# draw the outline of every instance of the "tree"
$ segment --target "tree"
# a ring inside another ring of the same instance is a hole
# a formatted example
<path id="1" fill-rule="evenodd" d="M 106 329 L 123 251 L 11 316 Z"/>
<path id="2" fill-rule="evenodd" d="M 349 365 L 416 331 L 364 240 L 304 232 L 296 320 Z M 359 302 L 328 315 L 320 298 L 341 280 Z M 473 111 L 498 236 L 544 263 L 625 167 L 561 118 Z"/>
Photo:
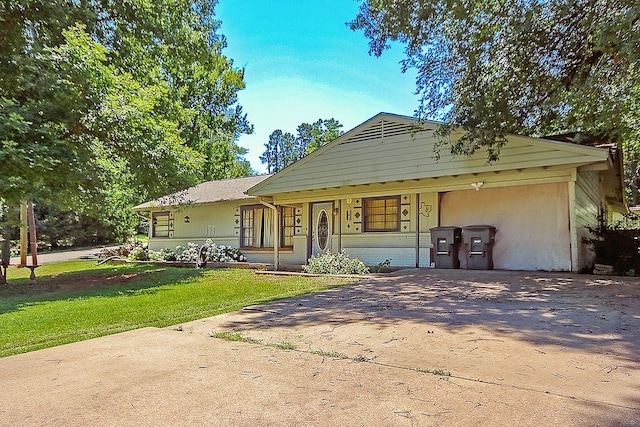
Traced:
<path id="1" fill-rule="evenodd" d="M 354 30 L 362 30 L 369 41 L 370 53 L 379 57 L 393 40 L 405 45 L 406 58 L 402 62 L 403 71 L 413 68 L 417 71 L 416 87 L 421 99 L 416 114 L 421 119 L 439 119 L 445 121 L 439 135 L 447 136 L 453 127 L 462 127 L 465 136 L 451 144 L 451 153 L 467 154 L 486 148 L 488 161 L 497 160 L 507 132 L 540 136 L 576 132 L 588 135 L 619 143 L 627 155 L 640 152 L 636 129 L 640 115 L 637 102 L 640 85 L 640 11 L 635 0 L 495 0 L 366 0 L 361 4 L 359 13 L 349 26 Z"/>
<path id="2" fill-rule="evenodd" d="M 266 149 L 260 157 L 261 162 L 267 164 L 268 173 L 274 173 L 279 171 L 290 164 L 294 162 L 298 152 L 294 150 L 294 145 L 295 139 L 294 135 L 288 132 L 284 133 L 279 128 L 270 134 L 269 138 L 269 142 L 264 144 Z"/>
<path id="3" fill-rule="evenodd" d="M 233 62 L 222 54 L 226 42 L 214 14 L 216 0 L 128 0 L 119 2 L 62 0 L 9 0 L 0 4 L 0 173 L 0 200 L 12 206 L 28 198 L 62 211 L 71 209 L 122 224 L 132 205 L 212 178 L 252 173 L 235 141 L 243 133 L 253 131 L 237 101 L 237 92 L 244 88 L 244 71 L 233 67 Z M 118 206 L 119 212 L 109 212 L 108 206 Z"/>
<path id="4" fill-rule="evenodd" d="M 307 123 L 303 123 L 297 127 L 297 138 L 299 142 L 300 150 L 306 154 L 314 151 L 329 142 L 335 139 L 343 133 L 341 129 L 343 126 L 336 120 L 332 118 L 327 120 L 319 119 L 315 122 L 311 124 Z"/>
<path id="5" fill-rule="evenodd" d="M 332 118 L 327 120 L 323 119 L 319 119 L 313 123 L 303 123 L 298 126 L 296 136 L 288 132 L 284 133 L 280 129 L 273 131 L 269 138 L 269 142 L 264 144 L 266 149 L 260 157 L 261 163 L 266 163 L 268 168 L 268 173 L 277 172 L 287 166 L 299 160 L 306 155 L 338 137 L 344 132 L 341 131 L 342 125 L 336 120 Z"/>
<path id="6" fill-rule="evenodd" d="M 62 0 L 47 1 L 4 2 L 0 8 L 0 156 L 3 163 L 0 195 L 8 201 L 32 197 L 56 199 L 65 191 L 100 189 L 102 185 L 91 172 L 102 160 L 121 159 L 132 173 L 132 182 L 152 196 L 205 179 L 204 166 L 210 159 L 209 135 L 213 131 L 228 134 L 232 140 L 251 129 L 237 101 L 237 91 L 244 87 L 242 70 L 233 68 L 232 62 L 221 53 L 226 41 L 217 32 L 219 24 L 214 18 L 215 0 L 140 1 L 106 2 Z"/>

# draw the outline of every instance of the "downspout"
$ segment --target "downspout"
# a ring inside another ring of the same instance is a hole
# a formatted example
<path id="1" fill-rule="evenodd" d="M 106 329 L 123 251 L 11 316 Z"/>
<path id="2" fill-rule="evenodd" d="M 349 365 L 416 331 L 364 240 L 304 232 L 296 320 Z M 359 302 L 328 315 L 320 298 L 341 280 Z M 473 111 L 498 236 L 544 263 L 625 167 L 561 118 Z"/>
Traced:
<path id="1" fill-rule="evenodd" d="M 420 268 L 420 206 L 421 208 L 420 201 L 420 194 L 416 192 L 416 248 L 415 246 L 416 254 L 416 268 Z"/>
<path id="2" fill-rule="evenodd" d="M 259 201 L 262 204 L 268 207 L 274 211 L 274 270 L 277 271 L 279 266 L 279 256 L 280 234 L 280 227 L 279 212 L 278 208 L 274 205 L 260 198 Z"/>
<path id="3" fill-rule="evenodd" d="M 339 198 L 338 213 L 338 252 L 341 253 L 342 251 L 342 206 L 343 200 Z"/>

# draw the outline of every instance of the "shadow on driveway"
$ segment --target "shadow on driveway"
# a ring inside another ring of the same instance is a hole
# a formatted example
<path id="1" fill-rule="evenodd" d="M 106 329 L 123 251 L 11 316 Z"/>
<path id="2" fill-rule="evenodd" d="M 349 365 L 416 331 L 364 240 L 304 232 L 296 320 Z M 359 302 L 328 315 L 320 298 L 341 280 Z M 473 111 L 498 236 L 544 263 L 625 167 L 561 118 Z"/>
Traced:
<path id="1" fill-rule="evenodd" d="M 295 328 L 321 324 L 342 325 L 367 321 L 386 328 L 406 320 L 439 326 L 454 331 L 469 326 L 479 327 L 535 344 L 546 344 L 600 352 L 611 351 L 634 362 L 640 361 L 640 285 L 636 278 L 605 277 L 552 273 L 450 270 L 405 270 L 395 274 L 316 294 L 307 295 L 268 304 L 268 310 L 247 320 L 228 324 L 232 329 L 254 328 L 256 324 Z"/>

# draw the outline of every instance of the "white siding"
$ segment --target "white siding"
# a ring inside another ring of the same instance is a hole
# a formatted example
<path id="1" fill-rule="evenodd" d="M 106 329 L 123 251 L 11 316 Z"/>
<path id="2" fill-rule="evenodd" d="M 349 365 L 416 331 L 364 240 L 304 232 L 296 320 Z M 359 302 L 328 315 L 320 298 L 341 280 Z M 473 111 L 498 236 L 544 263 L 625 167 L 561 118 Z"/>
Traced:
<path id="1" fill-rule="evenodd" d="M 176 206 L 170 208 L 171 219 L 170 238 L 149 238 L 149 248 L 155 250 L 166 248 L 174 249 L 178 245 L 185 246 L 187 242 L 204 243 L 209 237 L 217 244 L 222 244 L 237 248 L 239 244 L 239 228 L 235 221 L 239 214 L 240 204 L 235 201 L 204 204 Z M 185 222 L 188 215 L 189 223 Z"/>
<path id="2" fill-rule="evenodd" d="M 221 202 L 208 204 L 187 206 L 183 208 L 173 208 L 175 221 L 174 226 L 174 235 L 177 237 L 189 238 L 212 237 L 219 237 L 228 238 L 237 236 L 234 221 L 234 217 L 239 206 L 237 202 Z M 189 216 L 189 223 L 185 223 L 185 216 Z"/>
<path id="3" fill-rule="evenodd" d="M 249 194 L 276 194 L 288 192 L 405 180 L 450 176 L 455 175 L 574 164 L 584 164 L 607 160 L 608 154 L 607 150 L 510 135 L 507 145 L 502 149 L 499 161 L 488 164 L 484 150 L 472 156 L 451 156 L 446 146 L 441 149 L 441 158 L 436 160 L 434 151 L 437 141 L 432 131 L 413 132 L 409 130 L 393 132 L 391 137 L 377 132 L 368 132 L 369 127 L 361 129 L 362 138 L 357 138 L 358 133 L 343 136 L 251 189 Z"/>
<path id="4" fill-rule="evenodd" d="M 443 194 L 441 202 L 441 225 L 463 227 L 473 225 L 491 225 L 497 229 L 493 251 L 493 260 L 495 269 L 518 270 L 548 270 L 567 271 L 571 270 L 570 232 L 569 227 L 569 204 L 568 185 L 564 183 L 502 188 L 458 191 Z M 464 245 L 461 245 L 460 258 L 462 268 L 466 267 L 466 254 Z"/>
<path id="5" fill-rule="evenodd" d="M 357 257 L 368 265 L 376 265 L 388 259 L 391 259 L 391 266 L 415 267 L 416 263 L 416 233 L 384 233 L 364 233 L 342 236 L 342 247 L 346 253 L 353 257 Z M 430 254 L 431 250 L 430 233 L 420 233 L 420 249 L 419 260 L 421 268 L 430 266 L 431 260 Z"/>
<path id="6" fill-rule="evenodd" d="M 577 174 L 575 186 L 575 214 L 578 250 L 577 270 L 587 267 L 593 266 L 595 254 L 590 249 L 589 245 L 584 243 L 584 239 L 592 236 L 587 227 L 593 227 L 597 225 L 597 217 L 600 208 L 604 206 L 600 190 L 600 176 L 599 172 L 593 171 L 582 171 Z"/>

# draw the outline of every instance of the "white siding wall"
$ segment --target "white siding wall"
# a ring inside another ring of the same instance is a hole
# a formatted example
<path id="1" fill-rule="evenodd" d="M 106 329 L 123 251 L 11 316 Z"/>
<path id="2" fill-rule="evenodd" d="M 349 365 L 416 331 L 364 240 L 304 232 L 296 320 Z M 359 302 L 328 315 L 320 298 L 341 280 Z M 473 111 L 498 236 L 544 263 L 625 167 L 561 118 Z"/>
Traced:
<path id="1" fill-rule="evenodd" d="M 149 238 L 149 249 L 156 250 L 167 248 L 174 249 L 178 245 L 185 246 L 188 242 L 203 243 L 210 237 L 217 244 L 222 244 L 236 248 L 239 244 L 239 228 L 235 223 L 236 216 L 239 215 L 239 203 L 234 201 L 198 205 L 174 207 L 170 209 L 173 226 L 170 238 Z M 185 222 L 185 216 L 189 216 L 189 223 Z"/>
<path id="2" fill-rule="evenodd" d="M 240 243 L 240 221 L 241 203 L 231 201 L 174 208 L 170 209 L 173 220 L 173 238 L 150 238 L 149 243 L 149 248 L 157 251 L 164 248 L 175 250 L 177 245 L 185 247 L 188 242 L 203 244 L 207 239 L 211 239 L 215 244 L 238 248 Z M 306 252 L 307 212 L 306 207 L 298 207 L 296 211 L 296 220 L 301 220 L 296 224 L 293 250 L 288 249 L 280 251 L 280 264 L 300 265 L 306 262 Z M 250 262 L 267 263 L 274 263 L 274 253 L 272 249 L 263 250 L 247 250 L 241 251 Z M 185 216 L 189 216 L 189 223 L 185 223 Z M 249 205 L 256 205 L 255 201 Z"/>
<path id="3" fill-rule="evenodd" d="M 189 206 L 181 209 L 174 212 L 175 223 L 174 228 L 174 237 L 192 238 L 211 237 L 232 238 L 237 236 L 234 219 L 238 206 L 238 202 L 221 202 L 213 204 Z M 185 224 L 184 217 L 189 216 L 190 222 Z"/>
<path id="4" fill-rule="evenodd" d="M 448 226 L 490 225 L 497 228 L 493 250 L 494 268 L 510 270 L 542 270 L 571 271 L 570 231 L 569 226 L 569 200 L 567 183 L 550 184 L 497 188 L 483 188 L 479 191 L 470 190 L 450 192 L 442 195 L 441 206 L 441 225 Z M 466 268 L 466 256 L 465 245 L 461 244 L 459 256 L 462 268 Z"/>
<path id="5" fill-rule="evenodd" d="M 432 246 L 430 240 L 429 228 L 437 226 L 437 202 L 438 198 L 437 193 L 420 193 L 420 206 L 417 205 L 417 197 L 415 193 L 400 194 L 400 232 L 377 232 L 363 233 L 362 228 L 363 223 L 362 202 L 362 197 L 345 198 L 335 201 L 335 206 L 340 206 L 339 217 L 334 217 L 337 222 L 334 228 L 334 234 L 332 244 L 335 249 L 341 247 L 350 257 L 356 257 L 369 265 L 376 265 L 390 258 L 392 266 L 416 267 L 416 229 L 418 221 L 421 229 L 419 263 L 423 268 L 430 266 L 431 259 L 430 254 Z M 420 211 L 420 219 L 418 219 L 418 207 Z M 342 237 L 337 237 L 341 229 Z"/>
<path id="6" fill-rule="evenodd" d="M 368 234 L 364 234 L 360 236 L 343 236 L 343 249 L 350 257 L 357 258 L 366 264 L 371 266 L 376 265 L 389 259 L 391 266 L 415 267 L 416 261 L 416 236 L 414 233 L 408 234 L 399 234 L 395 233 L 386 237 L 372 237 Z M 421 234 L 420 255 L 420 267 L 429 267 L 431 262 L 430 254 L 431 250 L 430 238 L 428 234 Z"/>
<path id="7" fill-rule="evenodd" d="M 262 194 L 263 189 L 268 194 L 285 193 L 289 191 L 314 190 L 343 186 L 460 175 L 460 174 L 491 172 L 560 165 L 587 163 L 606 159 L 606 151 L 588 147 L 510 136 L 508 144 L 501 150 L 500 160 L 489 164 L 482 150 L 471 156 L 451 156 L 446 149 L 441 150 L 439 162 L 434 160 L 434 148 L 437 141 L 432 131 L 426 131 L 365 140 L 337 140 L 325 148 L 301 160 L 296 165 L 281 172 L 258 186 L 257 194 Z M 330 164 L 330 173 L 326 168 Z"/>
<path id="8" fill-rule="evenodd" d="M 578 252 L 578 270 L 585 267 L 589 267 L 593 265 L 595 255 L 588 245 L 583 242 L 584 238 L 592 237 L 587 227 L 592 227 L 597 225 L 597 217 L 599 209 L 604 205 L 600 190 L 600 174 L 594 171 L 582 172 L 578 172 L 575 187 L 575 215 L 577 236 Z"/>

